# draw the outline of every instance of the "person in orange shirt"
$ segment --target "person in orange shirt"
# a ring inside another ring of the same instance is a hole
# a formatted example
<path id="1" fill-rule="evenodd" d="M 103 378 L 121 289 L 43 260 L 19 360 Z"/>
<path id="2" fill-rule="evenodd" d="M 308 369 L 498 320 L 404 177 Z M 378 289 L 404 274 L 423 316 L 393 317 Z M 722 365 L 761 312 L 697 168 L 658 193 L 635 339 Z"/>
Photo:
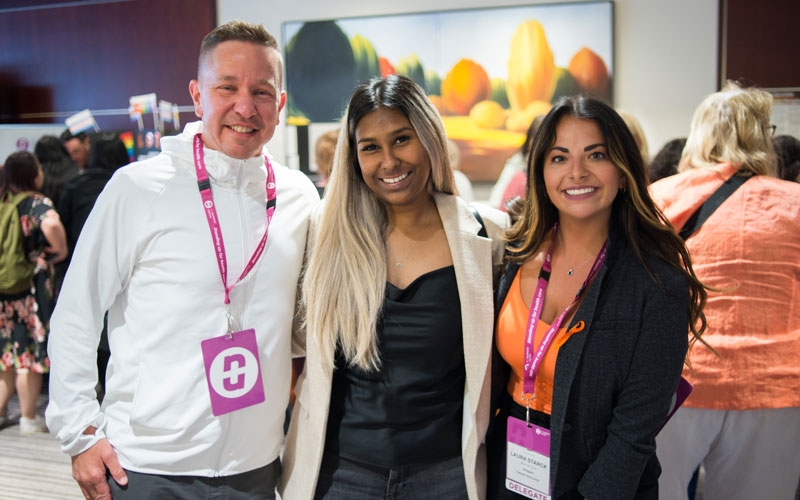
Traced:
<path id="1" fill-rule="evenodd" d="M 692 351 L 684 375 L 694 386 L 694 392 L 658 437 L 658 454 L 664 469 L 660 480 L 663 499 L 686 499 L 686 487 L 696 466 L 703 464 L 705 471 L 703 494 L 705 499 L 794 499 L 800 468 L 800 363 L 800 192 L 800 184 L 778 179 L 771 139 L 774 129 L 770 124 L 772 96 L 765 91 L 728 84 L 720 91 L 707 96 L 696 110 L 677 174 L 651 184 L 653 197 L 679 232 L 693 213 L 727 180 L 735 175 L 749 178 L 686 240 L 699 279 L 719 292 L 710 293 L 705 311 L 709 326 L 703 338 L 713 349 L 701 345 Z"/>
<path id="2" fill-rule="evenodd" d="M 508 233 L 507 267 L 498 286 L 496 343 L 498 354 L 493 362 L 493 408 L 498 408 L 487 436 L 488 474 L 488 499 L 538 498 L 579 499 L 588 498 L 657 499 L 659 470 L 654 437 L 669 415 L 688 347 L 687 328 L 699 338 L 704 327 L 703 307 L 706 290 L 694 275 L 686 248 L 649 198 L 644 160 L 628 127 L 614 109 L 599 100 L 581 96 L 560 99 L 542 122 L 529 158 L 528 190 L 523 211 Z"/>

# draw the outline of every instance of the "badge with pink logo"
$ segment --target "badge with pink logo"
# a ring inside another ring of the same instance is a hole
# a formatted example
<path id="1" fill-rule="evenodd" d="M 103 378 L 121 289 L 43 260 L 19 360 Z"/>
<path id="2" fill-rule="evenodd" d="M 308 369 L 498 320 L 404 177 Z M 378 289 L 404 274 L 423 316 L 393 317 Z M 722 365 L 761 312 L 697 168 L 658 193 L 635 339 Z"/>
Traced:
<path id="1" fill-rule="evenodd" d="M 508 417 L 507 424 L 507 452 L 506 488 L 522 496 L 535 500 L 550 500 L 550 431 L 546 428 L 531 424 L 513 417 Z"/>
<path id="2" fill-rule="evenodd" d="M 258 404 L 265 401 L 258 350 L 254 328 L 205 340 L 201 342 L 207 381 L 210 395 L 213 415 L 218 416 Z"/>

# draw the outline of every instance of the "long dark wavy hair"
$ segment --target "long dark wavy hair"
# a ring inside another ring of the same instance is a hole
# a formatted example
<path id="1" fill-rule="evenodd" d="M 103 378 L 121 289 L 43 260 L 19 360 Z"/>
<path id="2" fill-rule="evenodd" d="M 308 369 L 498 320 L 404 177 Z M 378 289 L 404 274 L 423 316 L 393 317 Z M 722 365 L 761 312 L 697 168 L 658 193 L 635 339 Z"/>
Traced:
<path id="1" fill-rule="evenodd" d="M 41 166 L 44 176 L 44 183 L 42 187 L 41 192 L 50 198 L 57 207 L 60 202 L 60 195 L 66 182 L 73 177 L 79 175 L 79 171 L 59 138 L 53 135 L 45 135 L 38 140 L 35 145 L 34 152 Z"/>
<path id="2" fill-rule="evenodd" d="M 562 97 L 545 117 L 535 137 L 528 161 L 527 198 L 519 217 L 507 233 L 509 261 L 523 262 L 537 251 L 559 218 L 558 210 L 547 196 L 543 173 L 546 156 L 555 142 L 557 126 L 563 118 L 569 116 L 592 121 L 598 126 L 605 140 L 609 159 L 627 179 L 626 189 L 619 191 L 612 205 L 610 227 L 619 228 L 638 259 L 656 283 L 660 282 L 647 265 L 644 255 L 659 258 L 679 271 L 688 280 L 690 291 L 690 328 L 693 335 L 692 343 L 700 338 L 707 324 L 703 311 L 707 298 L 706 288 L 699 280 L 693 270 L 690 257 L 683 240 L 675 232 L 672 226 L 650 197 L 648 189 L 648 179 L 643 158 L 630 131 L 618 113 L 603 101 L 586 96 Z"/>

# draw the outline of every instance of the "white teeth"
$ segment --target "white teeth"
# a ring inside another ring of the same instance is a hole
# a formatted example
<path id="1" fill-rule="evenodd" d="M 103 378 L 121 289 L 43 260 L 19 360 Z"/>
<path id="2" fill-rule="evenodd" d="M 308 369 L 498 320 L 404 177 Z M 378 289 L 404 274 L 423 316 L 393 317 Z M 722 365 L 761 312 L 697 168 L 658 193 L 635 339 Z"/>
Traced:
<path id="1" fill-rule="evenodd" d="M 409 173 L 406 173 L 394 178 L 384 178 L 383 181 L 388 184 L 393 184 L 399 182 L 403 180 L 409 176 Z"/>
<path id="2" fill-rule="evenodd" d="M 592 187 L 586 187 L 588 188 L 572 189 L 567 189 L 566 192 L 569 195 L 573 196 L 587 194 L 592 192 L 596 189 Z"/>
<path id="3" fill-rule="evenodd" d="M 254 131 L 254 129 L 252 128 L 243 127 L 239 126 L 232 125 L 230 128 L 235 131 L 241 133 L 250 133 Z"/>

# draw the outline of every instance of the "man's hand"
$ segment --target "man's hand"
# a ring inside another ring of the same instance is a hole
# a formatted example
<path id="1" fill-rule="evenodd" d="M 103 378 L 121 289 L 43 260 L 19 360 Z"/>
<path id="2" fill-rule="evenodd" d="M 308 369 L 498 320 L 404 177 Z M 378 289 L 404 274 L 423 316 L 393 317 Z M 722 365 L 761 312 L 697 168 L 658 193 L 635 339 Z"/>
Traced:
<path id="1" fill-rule="evenodd" d="M 120 464 L 115 451 L 106 439 L 102 439 L 83 453 L 72 457 L 73 478 L 77 481 L 85 498 L 91 500 L 111 500 L 111 493 L 106 478 L 107 469 L 116 482 L 122 486 L 126 485 L 128 480 L 124 470 Z"/>

